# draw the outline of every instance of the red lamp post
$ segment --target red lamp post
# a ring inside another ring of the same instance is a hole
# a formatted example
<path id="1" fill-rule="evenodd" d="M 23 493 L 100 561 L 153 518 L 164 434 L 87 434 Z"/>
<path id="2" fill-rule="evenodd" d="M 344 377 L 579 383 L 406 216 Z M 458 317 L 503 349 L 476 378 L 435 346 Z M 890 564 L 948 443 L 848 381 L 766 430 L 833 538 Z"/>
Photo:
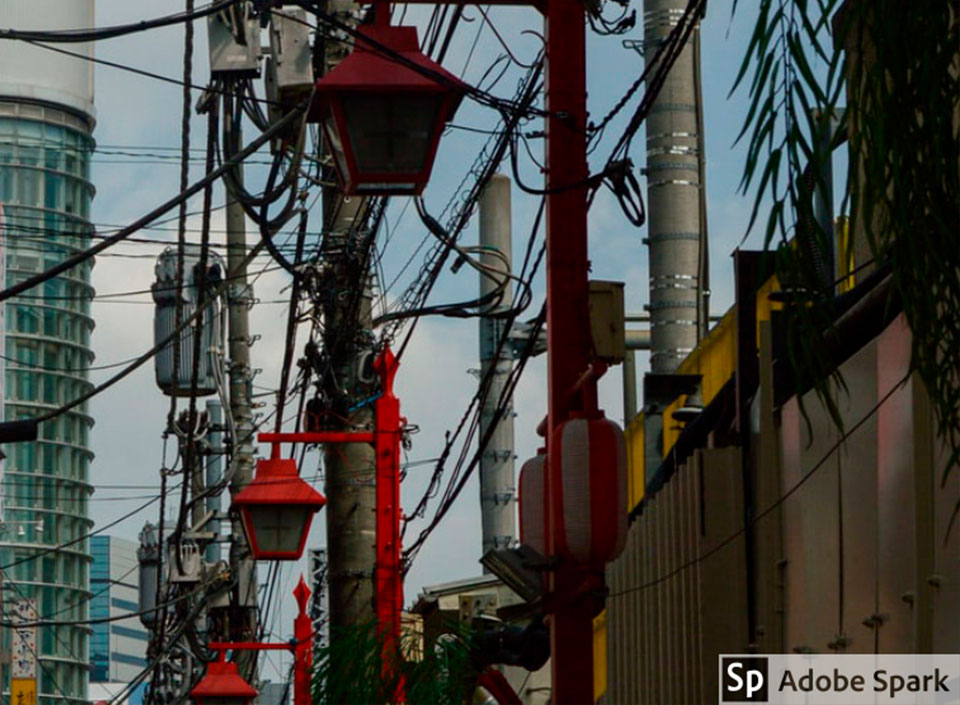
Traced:
<path id="1" fill-rule="evenodd" d="M 311 121 L 320 122 L 346 194 L 376 194 L 417 195 L 422 192 L 429 178 L 440 137 L 446 122 L 452 120 L 466 90 L 465 84 L 419 51 L 416 27 L 389 27 L 389 6 L 384 3 L 376 8 L 376 24 L 361 28 L 353 53 L 316 82 L 315 97 L 308 116 Z"/>
<path id="2" fill-rule="evenodd" d="M 312 623 L 306 612 L 310 591 L 302 576 L 293 593 L 298 603 L 298 614 L 294 623 L 294 639 L 288 643 L 242 642 L 210 642 L 209 648 L 219 653 L 217 661 L 210 663 L 204 677 L 191 691 L 191 697 L 196 701 L 196 705 L 248 705 L 259 692 L 241 677 L 235 663 L 226 661 L 226 651 L 291 651 L 294 656 L 293 683 L 294 687 L 294 705 L 310 705 L 310 675 L 312 664 L 312 648 L 313 630 Z"/>
<path id="3" fill-rule="evenodd" d="M 375 415 L 375 427 L 372 431 L 314 431 L 295 433 L 264 433 L 257 436 L 261 442 L 274 444 L 274 456 L 278 455 L 280 443 L 332 444 L 337 443 L 369 443 L 374 445 L 376 453 L 376 536 L 375 596 L 378 625 L 384 637 L 384 652 L 390 655 L 400 636 L 400 615 L 403 604 L 403 585 L 400 570 L 400 438 L 405 421 L 400 414 L 400 402 L 392 390 L 399 363 L 388 346 L 377 358 L 374 365 L 381 379 L 381 393 L 374 403 Z M 398 703 L 403 695 L 398 694 Z"/>
<path id="4" fill-rule="evenodd" d="M 233 498 L 232 507 L 239 510 L 253 557 L 257 559 L 296 560 L 302 555 L 313 516 L 326 502 L 324 497 L 299 477 L 299 472 L 295 460 L 280 458 L 276 452 L 272 458 L 258 460 L 255 478 Z"/>
<path id="5" fill-rule="evenodd" d="M 547 556 L 563 556 L 563 517 L 558 511 L 562 496 L 564 459 L 553 451 L 560 426 L 575 413 L 592 411 L 595 407 L 597 374 L 590 374 L 592 345 L 588 301 L 587 192 L 586 20 L 584 4 L 579 0 L 494 0 L 496 4 L 533 5 L 545 16 L 546 106 L 546 187 L 548 415 L 545 430 L 549 452 L 544 480 L 547 526 L 545 539 Z M 553 702 L 558 705 L 590 703 L 593 699 L 592 619 L 601 605 L 602 571 L 568 558 L 548 574 Z M 337 168 L 348 175 L 347 186 L 358 192 L 362 171 L 355 154 L 362 141 L 345 143 L 350 137 L 335 112 L 330 133 L 331 147 L 343 151 Z M 408 193 L 420 193 L 429 169 L 416 180 L 403 181 Z M 377 0 L 377 27 L 387 25 L 386 0 Z M 391 126 L 389 139 L 384 133 L 372 142 L 384 151 L 397 135 Z M 386 192 L 385 182 L 370 177 L 372 192 Z M 466 4 L 465 0 L 413 0 L 426 3 Z M 376 86 L 377 77 L 361 78 L 359 72 L 347 77 L 354 81 L 369 80 Z M 421 146 L 432 140 L 416 135 L 413 142 Z M 320 80 L 316 89 L 322 94 L 328 90 Z M 346 154 L 354 151 L 353 167 Z M 363 91 L 355 83 L 349 90 Z M 348 86 L 338 87 L 341 96 Z"/>

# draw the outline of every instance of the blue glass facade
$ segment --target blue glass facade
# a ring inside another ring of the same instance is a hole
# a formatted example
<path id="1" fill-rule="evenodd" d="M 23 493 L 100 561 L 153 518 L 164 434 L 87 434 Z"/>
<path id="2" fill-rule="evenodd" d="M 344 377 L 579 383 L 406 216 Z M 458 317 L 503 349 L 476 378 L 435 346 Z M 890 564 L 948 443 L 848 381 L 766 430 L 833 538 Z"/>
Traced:
<path id="1" fill-rule="evenodd" d="M 90 450 L 87 436 L 94 422 L 84 405 L 40 425 L 38 441 L 7 445 L 2 484 L 6 532 L 0 538 L 0 564 L 10 566 L 3 577 L 12 584 L 8 599 L 36 599 L 40 618 L 74 623 L 61 626 L 43 626 L 38 629 L 38 692 L 40 705 L 86 702 L 90 628 L 83 623 L 89 616 L 90 581 L 87 535 L 92 525 L 88 512 Z M 88 219 L 94 189 L 89 179 L 89 157 L 93 149 L 92 124 L 87 117 L 44 104 L 0 99 L 0 202 L 3 206 L 6 287 L 47 269 L 88 246 L 94 229 Z M 4 418 L 8 421 L 32 418 L 70 401 L 90 389 L 87 370 L 94 356 L 89 346 L 93 323 L 90 312 L 92 262 L 87 262 L 5 304 Z"/>
<path id="2" fill-rule="evenodd" d="M 128 682 L 134 679 L 146 665 L 146 653 L 149 637 L 136 615 L 138 611 L 138 563 L 136 553 L 138 544 L 115 537 L 98 535 L 91 538 L 91 552 L 93 559 L 90 575 L 90 585 L 93 595 L 90 601 L 90 613 L 92 620 L 110 620 L 94 624 L 90 640 L 91 683 Z"/>

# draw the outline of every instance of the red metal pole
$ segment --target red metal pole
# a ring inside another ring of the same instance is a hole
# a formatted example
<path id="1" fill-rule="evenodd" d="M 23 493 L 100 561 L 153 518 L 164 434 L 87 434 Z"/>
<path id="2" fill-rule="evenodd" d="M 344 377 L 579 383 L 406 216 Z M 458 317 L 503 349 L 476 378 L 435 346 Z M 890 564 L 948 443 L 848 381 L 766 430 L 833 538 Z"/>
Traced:
<path id="1" fill-rule="evenodd" d="M 375 362 L 375 367 L 381 377 L 381 395 L 375 403 L 376 498 L 376 548 L 375 587 L 377 619 L 384 639 L 384 669 L 390 669 L 399 646 L 403 592 L 400 570 L 400 446 L 401 421 L 399 401 L 393 391 L 393 384 L 399 363 L 388 346 Z M 403 692 L 396 695 L 396 702 L 403 702 Z"/>
<path id="2" fill-rule="evenodd" d="M 311 705 L 311 694 L 310 681 L 312 665 L 313 624 L 307 613 L 307 603 L 311 593 L 302 576 L 293 592 L 298 604 L 299 611 L 294 623 L 294 637 L 296 643 L 294 653 L 294 705 Z"/>
<path id="3" fill-rule="evenodd" d="M 585 9 L 578 0 L 546 0 L 546 106 L 551 115 L 547 118 L 546 163 L 547 206 L 546 211 L 547 272 L 548 449 L 558 425 L 567 419 L 575 400 L 568 394 L 590 364 L 591 333 L 589 324 L 587 228 L 586 81 Z M 582 705 L 594 702 L 592 613 L 587 600 L 576 596 L 585 578 L 579 569 L 564 563 L 550 578 L 553 597 L 562 607 L 550 615 L 553 703 Z M 560 460 L 551 453 L 548 458 L 548 504 L 554 504 L 560 481 Z M 548 553 L 552 553 L 555 529 L 547 532 Z M 549 520 L 554 527 L 563 518 L 548 510 Z M 589 379 L 584 384 L 595 388 L 596 379 Z"/>

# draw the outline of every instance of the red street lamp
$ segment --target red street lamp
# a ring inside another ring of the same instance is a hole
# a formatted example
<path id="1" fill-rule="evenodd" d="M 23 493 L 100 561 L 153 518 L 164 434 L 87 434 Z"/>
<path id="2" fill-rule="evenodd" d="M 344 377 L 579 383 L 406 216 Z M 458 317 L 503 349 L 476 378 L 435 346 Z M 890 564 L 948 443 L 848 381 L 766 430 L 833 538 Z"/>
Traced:
<path id="1" fill-rule="evenodd" d="M 256 474 L 251 483 L 234 497 L 232 507 L 240 511 L 243 525 L 253 557 L 259 559 L 296 560 L 302 555 L 313 515 L 326 503 L 325 497 L 300 478 L 295 459 L 274 458 L 258 460 Z"/>
<path id="2" fill-rule="evenodd" d="M 315 96 L 307 119 L 320 123 L 346 194 L 419 195 L 429 179 L 440 137 L 446 123 L 452 119 L 466 91 L 465 84 L 419 51 L 416 27 L 389 27 L 388 4 L 377 3 L 376 24 L 360 27 L 353 53 L 316 82 Z"/>
<path id="3" fill-rule="evenodd" d="M 197 705 L 249 705 L 259 692 L 245 681 L 239 674 L 237 666 L 234 662 L 218 661 L 209 664 L 207 672 L 203 679 L 191 690 L 191 696 Z"/>
<path id="4" fill-rule="evenodd" d="M 208 647 L 218 653 L 218 659 L 208 665 L 208 672 L 191 693 L 197 705 L 247 705 L 259 693 L 242 679 L 235 663 L 226 662 L 226 651 L 290 651 L 294 654 L 293 677 L 293 705 L 310 705 L 310 677 L 312 665 L 313 624 L 306 611 L 310 593 L 302 576 L 294 592 L 298 605 L 298 614 L 294 623 L 294 639 L 286 643 L 254 642 L 209 642 Z"/>

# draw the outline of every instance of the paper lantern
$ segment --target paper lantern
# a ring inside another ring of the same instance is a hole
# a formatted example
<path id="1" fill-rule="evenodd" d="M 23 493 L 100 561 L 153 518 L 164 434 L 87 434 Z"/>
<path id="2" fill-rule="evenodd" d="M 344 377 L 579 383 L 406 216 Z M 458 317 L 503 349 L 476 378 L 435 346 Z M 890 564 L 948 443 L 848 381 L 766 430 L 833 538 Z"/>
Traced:
<path id="1" fill-rule="evenodd" d="M 550 462 L 555 463 L 554 472 L 559 474 L 559 480 L 552 488 L 554 509 L 559 520 L 554 523 L 554 552 L 579 564 L 599 568 L 618 557 L 624 548 L 627 530 L 626 493 L 627 489 L 627 457 L 623 431 L 617 424 L 603 417 L 602 411 L 591 414 L 575 415 L 557 427 L 552 442 Z"/>

